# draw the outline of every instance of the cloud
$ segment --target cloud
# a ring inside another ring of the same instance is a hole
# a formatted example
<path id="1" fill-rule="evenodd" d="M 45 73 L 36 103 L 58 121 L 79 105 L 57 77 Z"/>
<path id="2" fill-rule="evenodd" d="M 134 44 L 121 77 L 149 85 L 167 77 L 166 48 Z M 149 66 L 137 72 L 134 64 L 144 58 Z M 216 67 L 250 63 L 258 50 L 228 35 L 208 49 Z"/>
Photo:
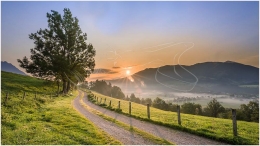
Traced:
<path id="1" fill-rule="evenodd" d="M 112 67 L 112 68 L 117 69 L 121 67 L 114 67 L 116 66 Z"/>
<path id="2" fill-rule="evenodd" d="M 114 74 L 119 73 L 110 69 L 100 68 L 97 69 L 94 69 L 94 72 L 91 74 Z"/>

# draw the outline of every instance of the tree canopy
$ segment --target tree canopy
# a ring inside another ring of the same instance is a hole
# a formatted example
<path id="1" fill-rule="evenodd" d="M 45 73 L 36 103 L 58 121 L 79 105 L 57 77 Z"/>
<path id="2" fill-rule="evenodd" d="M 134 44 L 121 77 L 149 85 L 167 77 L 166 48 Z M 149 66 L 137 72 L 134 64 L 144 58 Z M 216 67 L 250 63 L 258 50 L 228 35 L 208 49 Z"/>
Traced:
<path id="1" fill-rule="evenodd" d="M 71 11 L 67 8 L 63 9 L 64 15 L 62 16 L 56 11 L 52 10 L 51 13 L 47 13 L 48 25 L 48 29 L 41 29 L 35 33 L 29 34 L 29 38 L 34 41 L 35 47 L 29 50 L 31 51 L 30 61 L 26 56 L 22 59 L 16 59 L 19 63 L 20 67 L 24 68 L 26 72 L 31 74 L 36 77 L 47 79 L 56 80 L 61 80 L 63 83 L 63 93 L 67 93 L 70 89 L 71 83 L 76 83 L 80 81 L 84 81 L 94 70 L 95 64 L 94 56 L 96 55 L 96 52 L 92 45 L 86 43 L 87 38 L 87 34 L 83 33 L 79 25 L 79 21 L 76 17 L 72 17 Z"/>
<path id="2" fill-rule="evenodd" d="M 206 113 L 208 116 L 217 117 L 219 113 L 221 113 L 225 111 L 225 108 L 216 100 L 218 99 L 212 98 L 214 99 L 210 101 L 205 109 L 204 109 Z"/>
<path id="3" fill-rule="evenodd" d="M 105 82 L 107 81 L 101 80 L 102 81 L 97 80 L 94 82 L 90 82 L 90 90 L 93 90 L 102 94 L 116 98 L 120 99 L 124 99 L 125 97 L 125 96 L 120 87 L 114 86 L 112 86 L 110 82 L 108 83 Z"/>

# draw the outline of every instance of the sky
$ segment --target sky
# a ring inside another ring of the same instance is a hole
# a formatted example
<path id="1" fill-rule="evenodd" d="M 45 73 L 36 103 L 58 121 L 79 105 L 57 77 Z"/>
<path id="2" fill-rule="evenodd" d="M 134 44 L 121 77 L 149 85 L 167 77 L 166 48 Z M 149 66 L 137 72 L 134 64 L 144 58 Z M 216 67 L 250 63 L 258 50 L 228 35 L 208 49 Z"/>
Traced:
<path id="1" fill-rule="evenodd" d="M 63 15 L 63 9 L 68 8 L 71 10 L 73 17 L 77 17 L 82 31 L 87 33 L 88 37 L 87 42 L 92 44 L 96 50 L 96 69 L 95 73 L 91 75 L 91 79 L 112 79 L 123 76 L 127 76 L 146 68 L 177 64 L 188 65 L 204 62 L 212 62 L 214 61 L 223 62 L 228 60 L 259 67 L 259 1 L 250 2 L 236 1 L 226 2 L 178 2 L 174 1 L 164 2 L 62 2 L 5 2 L 1 1 L 1 60 L 11 63 L 22 71 L 25 71 L 17 64 L 17 59 L 21 59 L 25 56 L 30 57 L 30 48 L 34 47 L 33 40 L 29 40 L 29 34 L 48 27 L 46 13 L 52 10 L 57 11 Z"/>

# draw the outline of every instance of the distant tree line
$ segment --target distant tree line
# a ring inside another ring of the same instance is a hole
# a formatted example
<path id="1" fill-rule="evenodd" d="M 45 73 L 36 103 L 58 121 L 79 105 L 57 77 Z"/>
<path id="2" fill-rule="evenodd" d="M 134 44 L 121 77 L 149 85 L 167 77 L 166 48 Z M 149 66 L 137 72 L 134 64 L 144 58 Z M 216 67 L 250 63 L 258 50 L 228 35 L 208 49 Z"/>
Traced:
<path id="1" fill-rule="evenodd" d="M 106 82 L 102 80 L 103 81 L 96 80 L 96 82 L 90 82 L 88 88 L 92 90 L 96 91 L 102 94 L 116 98 L 133 102 L 145 105 L 150 104 L 152 107 L 157 108 L 162 110 L 176 112 L 177 110 L 177 104 L 169 103 L 158 97 L 157 97 L 153 100 L 150 98 L 141 98 L 136 97 L 134 93 L 131 94 L 130 97 L 124 95 L 124 94 L 119 87 L 115 86 L 112 87 L 111 83 L 106 84 Z M 221 118 L 230 119 L 232 118 L 231 109 L 229 108 L 225 108 L 216 100 L 218 99 L 213 98 L 207 105 L 206 107 L 202 108 L 203 107 L 199 104 L 191 102 L 187 102 L 181 105 L 181 113 L 197 115 L 212 117 L 216 117 Z M 259 122 L 259 103 L 254 101 L 251 101 L 247 104 L 241 104 L 239 109 L 237 109 L 237 120 L 241 120 L 251 122 Z M 85 86 L 86 88 L 86 85 L 82 85 Z"/>
<path id="2" fill-rule="evenodd" d="M 125 94 L 120 90 L 122 89 L 116 86 L 112 86 L 110 82 L 108 83 L 107 83 L 103 80 L 96 80 L 95 82 L 91 81 L 88 86 L 85 82 L 85 84 L 81 85 L 81 87 L 87 87 L 91 90 L 101 93 L 101 94 L 109 96 L 120 99 L 125 99 Z"/>

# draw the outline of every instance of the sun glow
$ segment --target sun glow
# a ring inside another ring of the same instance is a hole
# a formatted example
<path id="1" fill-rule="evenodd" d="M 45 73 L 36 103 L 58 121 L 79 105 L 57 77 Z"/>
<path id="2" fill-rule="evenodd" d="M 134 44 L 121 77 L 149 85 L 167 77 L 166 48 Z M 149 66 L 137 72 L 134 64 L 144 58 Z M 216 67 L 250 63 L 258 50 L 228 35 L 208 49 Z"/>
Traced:
<path id="1" fill-rule="evenodd" d="M 126 75 L 130 75 L 130 70 L 126 70 Z"/>

